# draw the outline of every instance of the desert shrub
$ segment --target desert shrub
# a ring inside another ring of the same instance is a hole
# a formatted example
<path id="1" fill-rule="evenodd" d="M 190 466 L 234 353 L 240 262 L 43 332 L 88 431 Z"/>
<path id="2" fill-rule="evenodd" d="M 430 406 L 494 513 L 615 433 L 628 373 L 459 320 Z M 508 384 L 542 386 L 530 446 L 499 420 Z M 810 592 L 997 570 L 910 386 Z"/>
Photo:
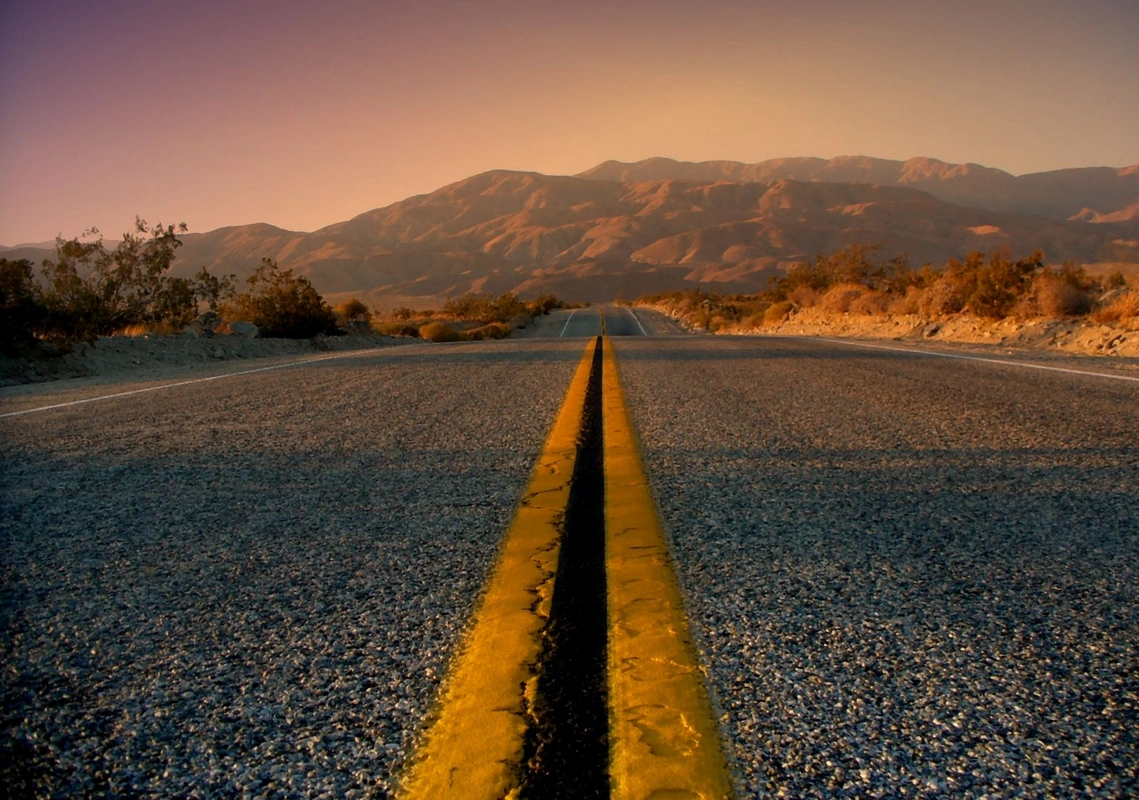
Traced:
<path id="1" fill-rule="evenodd" d="M 414 338 L 419 336 L 419 326 L 410 322 L 397 320 L 396 321 L 379 323 L 373 322 L 373 330 L 382 335 Z"/>
<path id="2" fill-rule="evenodd" d="M 457 319 L 475 321 L 485 324 L 496 322 L 508 322 L 515 318 L 529 315 L 527 306 L 512 293 L 508 293 L 495 297 L 488 294 L 468 293 L 457 298 L 447 299 L 442 309 L 443 314 Z"/>
<path id="3" fill-rule="evenodd" d="M 726 316 L 720 314 L 710 315 L 706 325 L 706 329 L 713 333 L 723 331 L 728 329 L 734 325 L 736 321 Z"/>
<path id="4" fill-rule="evenodd" d="M 1092 300 L 1088 292 L 1071 282 L 1049 275 L 1042 275 L 1034 284 L 1033 298 L 1037 312 L 1046 317 L 1057 318 L 1082 315 L 1089 313 L 1092 307 Z"/>
<path id="5" fill-rule="evenodd" d="M 795 306 L 789 301 L 782 301 L 773 304 L 767 308 L 763 315 L 763 321 L 764 325 L 776 325 L 786 320 L 790 316 Z"/>
<path id="6" fill-rule="evenodd" d="M 1114 296 L 1101 308 L 1091 313 L 1091 319 L 1100 324 L 1108 324 L 1135 321 L 1139 320 L 1139 290 L 1133 290 L 1128 292 L 1119 293 Z"/>
<path id="7" fill-rule="evenodd" d="M 1032 286 L 1036 276 L 1044 267 L 1044 257 L 1041 251 L 1034 252 L 1031 256 L 1014 261 L 1003 251 L 995 251 L 986 259 L 983 253 L 974 251 L 968 254 L 964 262 L 950 261 L 946 269 L 946 276 L 955 283 L 959 293 L 964 299 L 964 310 L 980 316 L 999 319 L 1008 315 Z"/>
<path id="8" fill-rule="evenodd" d="M 904 295 L 895 297 L 889 300 L 888 313 L 896 315 L 915 315 L 920 313 L 921 309 L 922 298 L 928 290 L 915 286 L 910 286 Z"/>
<path id="9" fill-rule="evenodd" d="M 333 308 L 333 312 L 339 320 L 347 322 L 359 321 L 370 322 L 372 315 L 366 305 L 358 299 L 352 298 L 339 304 Z"/>
<path id="10" fill-rule="evenodd" d="M 555 296 L 551 294 L 543 294 L 533 300 L 529 301 L 526 306 L 528 313 L 534 316 L 548 315 L 551 310 L 565 308 L 565 304 Z"/>
<path id="11" fill-rule="evenodd" d="M 251 322 L 259 327 L 263 336 L 282 338 L 311 338 L 319 334 L 333 335 L 338 333 L 335 315 L 309 281 L 304 277 L 295 275 L 292 269 L 282 270 L 272 258 L 263 258 L 260 266 L 247 280 L 249 290 L 236 296 L 223 310 L 223 315 L 230 321 L 241 320 Z"/>
<path id="12" fill-rule="evenodd" d="M 965 301 L 961 294 L 957 282 L 948 278 L 940 278 L 927 289 L 923 291 L 919 299 L 919 313 L 926 318 L 935 319 L 960 312 L 964 307 Z"/>
<path id="13" fill-rule="evenodd" d="M 0 351 L 14 354 L 34 344 L 37 332 L 41 331 L 48 312 L 43 305 L 40 288 L 33 275 L 32 262 L 25 259 L 13 261 L 0 258 Z"/>
<path id="14" fill-rule="evenodd" d="M 845 283 L 833 286 L 822 295 L 818 305 L 825 312 L 835 314 L 849 312 L 853 303 L 868 293 L 869 289 L 859 284 Z"/>
<path id="15" fill-rule="evenodd" d="M 445 323 L 436 321 L 426 323 L 420 327 L 418 332 L 420 337 L 426 340 L 434 342 L 452 342 L 459 341 L 462 337 L 458 331 Z"/>
<path id="16" fill-rule="evenodd" d="M 474 328 L 464 332 L 463 338 L 471 340 L 503 339 L 509 337 L 513 331 L 513 326 L 505 323 L 491 323 L 484 326 Z"/>
<path id="17" fill-rule="evenodd" d="M 46 259 L 43 266 L 43 304 L 46 310 L 45 335 L 69 339 L 93 339 L 135 325 L 165 325 L 180 329 L 193 320 L 203 302 L 213 308 L 233 290 L 232 276 L 217 278 L 204 269 L 191 279 L 169 276 L 176 250 L 182 244 L 177 234 L 186 230 L 186 224 L 148 227 L 144 220 L 137 219 L 135 232 L 124 234 L 121 242 L 112 250 L 107 249 L 101 237 L 93 241 L 70 240 L 57 242 L 55 259 Z"/>
<path id="18" fill-rule="evenodd" d="M 817 305 L 819 301 L 819 292 L 810 286 L 802 285 L 793 288 L 786 294 L 786 299 L 792 302 L 796 307 L 803 308 L 811 308 Z"/>
<path id="19" fill-rule="evenodd" d="M 891 298 L 884 292 L 866 289 L 850 303 L 849 313 L 860 315 L 881 315 L 888 312 L 891 304 Z"/>

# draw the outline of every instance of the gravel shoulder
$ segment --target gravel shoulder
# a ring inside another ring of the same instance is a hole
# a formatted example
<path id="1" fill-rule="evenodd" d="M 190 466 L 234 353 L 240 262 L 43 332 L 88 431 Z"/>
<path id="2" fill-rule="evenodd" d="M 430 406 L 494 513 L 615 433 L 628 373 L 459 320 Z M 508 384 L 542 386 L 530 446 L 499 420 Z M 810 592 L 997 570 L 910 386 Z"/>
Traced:
<path id="1" fill-rule="evenodd" d="M 302 340 L 250 338 L 234 335 L 146 335 L 101 337 L 93 343 L 77 343 L 70 352 L 60 357 L 31 360 L 0 354 L 0 397 L 13 388 L 72 380 L 84 380 L 91 384 L 163 378 L 195 372 L 208 374 L 230 362 L 304 357 L 311 354 L 388 347 L 420 342 L 416 340 L 370 334 L 358 334 Z"/>
<path id="2" fill-rule="evenodd" d="M 581 343 L 544 342 L 391 347 L 225 381 L 202 383 L 0 420 L 0 645 L 4 666 L 0 726 L 0 780 L 14 796 L 342 797 L 386 797 L 433 697 L 578 359 Z"/>
<path id="3" fill-rule="evenodd" d="M 620 369 L 657 499 L 673 539 L 674 554 L 744 797 L 1121 797 L 1139 792 L 1133 768 L 1139 757 L 1139 451 L 1133 425 L 1139 414 L 1139 387 L 1131 383 L 944 359 L 922 358 L 789 338 L 618 339 Z"/>

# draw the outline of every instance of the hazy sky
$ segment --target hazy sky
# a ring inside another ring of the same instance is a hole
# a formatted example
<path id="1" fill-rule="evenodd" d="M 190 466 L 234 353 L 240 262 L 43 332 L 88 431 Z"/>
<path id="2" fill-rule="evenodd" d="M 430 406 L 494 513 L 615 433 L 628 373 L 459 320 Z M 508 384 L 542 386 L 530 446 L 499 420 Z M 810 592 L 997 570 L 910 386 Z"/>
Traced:
<path id="1" fill-rule="evenodd" d="M 74 236 L 94 225 L 113 238 L 141 215 L 153 222 L 188 222 L 192 231 L 260 221 L 307 231 L 492 168 L 572 174 L 611 158 L 629 161 L 657 155 L 686 160 L 727 159 L 751 162 L 777 157 L 858 154 L 901 159 L 917 155 L 996 166 L 1016 174 L 1074 166 L 1123 166 L 1139 162 L 1139 8 L 1138 0 L 986 0 L 861 2 L 857 0 L 527 1 L 308 2 L 245 0 L 0 1 L 0 244 Z"/>

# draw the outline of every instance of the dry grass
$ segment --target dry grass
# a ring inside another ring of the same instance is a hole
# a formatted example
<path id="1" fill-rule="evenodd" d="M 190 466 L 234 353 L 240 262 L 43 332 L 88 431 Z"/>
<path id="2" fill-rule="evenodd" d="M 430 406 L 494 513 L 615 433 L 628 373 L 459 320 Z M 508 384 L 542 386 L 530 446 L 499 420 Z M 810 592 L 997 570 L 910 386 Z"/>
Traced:
<path id="1" fill-rule="evenodd" d="M 964 306 L 964 302 L 954 282 L 948 278 L 940 278 L 931 286 L 922 292 L 918 299 L 919 312 L 925 317 L 931 319 L 938 319 L 961 311 Z"/>
<path id="2" fill-rule="evenodd" d="M 789 301 L 783 301 L 772 305 L 763 313 L 763 325 L 776 325 L 786 320 L 790 315 L 794 308 L 794 304 Z"/>
<path id="3" fill-rule="evenodd" d="M 370 321 L 373 316 L 365 304 L 356 298 L 352 298 L 336 305 L 333 310 L 339 321 L 349 322 L 357 320 Z"/>
<path id="4" fill-rule="evenodd" d="M 1092 310 L 1092 300 L 1088 293 L 1064 280 L 1046 277 L 1035 282 L 1033 294 L 1037 312 L 1044 317 L 1059 318 L 1084 315 Z"/>
<path id="5" fill-rule="evenodd" d="M 509 337 L 513 331 L 513 326 L 505 323 L 491 323 L 486 325 L 461 332 L 459 337 L 469 340 L 474 340 L 501 339 Z"/>
<path id="6" fill-rule="evenodd" d="M 1092 320 L 1100 324 L 1109 324 L 1139 321 L 1139 289 L 1116 295 L 1107 305 L 1091 314 Z"/>
<path id="7" fill-rule="evenodd" d="M 434 342 L 454 342 L 459 341 L 463 338 L 458 330 L 442 322 L 434 321 L 422 325 L 419 329 L 419 336 L 426 340 Z"/>
<path id="8" fill-rule="evenodd" d="M 815 306 L 819 300 L 819 296 L 818 292 L 809 286 L 801 285 L 793 288 L 787 296 L 788 300 L 793 303 L 795 307 L 804 308 L 810 308 Z"/>
<path id="9" fill-rule="evenodd" d="M 848 313 L 851 309 L 852 304 L 864 297 L 870 290 L 859 284 L 844 283 L 835 286 L 826 291 L 819 300 L 818 307 L 825 312 L 833 314 Z"/>
<path id="10" fill-rule="evenodd" d="M 165 320 L 151 323 L 129 325 L 115 331 L 112 335 L 121 336 L 136 337 L 153 334 L 154 335 L 173 335 L 181 333 L 184 328 L 169 321 Z"/>
<path id="11" fill-rule="evenodd" d="M 889 304 L 886 312 L 892 315 L 915 315 L 920 313 L 921 309 L 921 302 L 926 290 L 911 286 L 907 290 L 904 296 L 895 297 Z"/>
<path id="12" fill-rule="evenodd" d="M 420 326 L 408 321 L 397 321 L 378 322 L 373 319 L 372 329 L 379 334 L 387 336 L 415 338 L 420 336 Z"/>

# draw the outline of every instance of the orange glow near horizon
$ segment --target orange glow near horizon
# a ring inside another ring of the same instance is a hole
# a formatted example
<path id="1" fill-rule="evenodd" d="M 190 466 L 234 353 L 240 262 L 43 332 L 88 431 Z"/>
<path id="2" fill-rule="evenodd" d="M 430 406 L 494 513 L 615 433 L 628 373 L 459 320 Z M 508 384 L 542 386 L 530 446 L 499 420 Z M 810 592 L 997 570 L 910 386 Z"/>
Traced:
<path id="1" fill-rule="evenodd" d="M 698 9 L 682 2 L 587 2 L 393 3 L 205 2 L 178 8 L 121 0 L 91 8 L 86 4 L 45 0 L 26 8 L 0 7 L 6 46 L 0 53 L 0 242 L 6 245 L 74 235 L 95 224 L 112 239 L 139 214 L 154 222 L 186 221 L 194 231 L 258 221 L 308 231 L 491 168 L 573 174 L 608 159 L 759 160 L 789 156 L 867 155 L 898 159 L 925 155 L 952 162 L 972 161 L 1018 173 L 1079 166 L 1127 166 L 1139 159 L 1139 5 L 1108 0 L 980 3 L 911 2 L 899 9 L 872 2 L 711 0 Z"/>

